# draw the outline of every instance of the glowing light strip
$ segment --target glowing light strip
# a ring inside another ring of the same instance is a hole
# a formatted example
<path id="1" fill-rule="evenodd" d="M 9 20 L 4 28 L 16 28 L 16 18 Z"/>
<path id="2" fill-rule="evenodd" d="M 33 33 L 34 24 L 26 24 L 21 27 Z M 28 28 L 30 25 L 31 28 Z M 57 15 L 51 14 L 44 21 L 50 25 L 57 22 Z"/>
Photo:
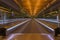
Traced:
<path id="1" fill-rule="evenodd" d="M 18 27 L 19 26 L 20 26 L 29 21 L 31 20 L 29 19 L 25 21 L 14 26 L 12 26 L 12 27 L 7 29 L 7 31 L 9 31 L 13 29 Z"/>
<path id="2" fill-rule="evenodd" d="M 51 39 L 49 40 L 55 40 L 49 35 L 47 36 Z"/>
<path id="3" fill-rule="evenodd" d="M 31 16 L 32 14 L 32 12 L 30 0 L 27 0 L 27 4 L 29 5 L 27 5 L 29 9 Z"/>
<path id="4" fill-rule="evenodd" d="M 34 15 L 33 13 L 34 16 L 37 12 L 39 8 L 40 4 L 40 1 L 42 0 L 37 0 L 36 3 L 34 11 Z"/>
<path id="5" fill-rule="evenodd" d="M 54 32 L 54 29 L 51 28 L 45 24 L 36 19 L 35 18 L 36 21 L 45 27 Z"/>

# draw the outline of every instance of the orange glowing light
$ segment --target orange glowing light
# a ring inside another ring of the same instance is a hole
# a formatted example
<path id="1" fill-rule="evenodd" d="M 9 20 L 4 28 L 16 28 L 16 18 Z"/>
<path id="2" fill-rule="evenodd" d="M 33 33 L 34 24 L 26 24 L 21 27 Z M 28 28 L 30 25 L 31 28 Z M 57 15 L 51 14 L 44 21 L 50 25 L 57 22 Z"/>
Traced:
<path id="1" fill-rule="evenodd" d="M 31 15 L 32 15 L 32 11 L 31 7 L 30 0 L 26 0 L 26 5 L 25 3 L 26 9 L 29 9 Z"/>
<path id="2" fill-rule="evenodd" d="M 47 4 L 45 3 L 48 3 L 49 0 L 21 0 L 23 2 L 19 3 L 18 3 L 20 0 L 13 0 L 18 4 L 22 4 L 25 10 L 26 8 L 27 10 L 29 13 L 29 14 L 35 16 L 33 15 L 39 14 L 36 12 L 38 12 L 44 7 L 46 6 L 43 6 Z"/>

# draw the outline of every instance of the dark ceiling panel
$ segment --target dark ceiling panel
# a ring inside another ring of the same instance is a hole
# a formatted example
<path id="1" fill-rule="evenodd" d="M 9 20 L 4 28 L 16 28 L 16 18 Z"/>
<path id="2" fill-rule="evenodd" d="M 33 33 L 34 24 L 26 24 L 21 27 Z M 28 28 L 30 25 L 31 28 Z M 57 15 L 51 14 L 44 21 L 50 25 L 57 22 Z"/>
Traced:
<path id="1" fill-rule="evenodd" d="M 58 10 L 60 6 L 60 1 L 58 0 L 50 6 L 45 10 L 40 13 L 44 13 L 42 14 L 46 13 L 51 12 L 51 11 Z"/>
<path id="2" fill-rule="evenodd" d="M 10 7 L 4 3 L 0 1 L 0 6 L 2 6 L 2 7 L 10 9 Z"/>
<path id="3" fill-rule="evenodd" d="M 0 0 L 0 2 L 2 2 L 6 4 L 7 6 L 8 4 L 7 8 L 8 6 L 13 8 L 15 10 L 19 11 L 20 10 L 18 5 L 12 0 Z"/>

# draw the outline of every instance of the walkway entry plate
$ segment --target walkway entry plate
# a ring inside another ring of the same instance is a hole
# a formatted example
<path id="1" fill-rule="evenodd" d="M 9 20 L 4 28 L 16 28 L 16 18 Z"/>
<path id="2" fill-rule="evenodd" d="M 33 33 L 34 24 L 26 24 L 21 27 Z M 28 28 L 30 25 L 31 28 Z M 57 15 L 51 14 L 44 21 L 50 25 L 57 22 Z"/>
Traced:
<path id="1" fill-rule="evenodd" d="M 18 34 L 19 33 L 10 35 L 10 37 L 6 40 L 53 40 L 55 39 L 48 34 L 46 34 L 42 33 L 44 34 L 36 33 L 30 33 Z"/>

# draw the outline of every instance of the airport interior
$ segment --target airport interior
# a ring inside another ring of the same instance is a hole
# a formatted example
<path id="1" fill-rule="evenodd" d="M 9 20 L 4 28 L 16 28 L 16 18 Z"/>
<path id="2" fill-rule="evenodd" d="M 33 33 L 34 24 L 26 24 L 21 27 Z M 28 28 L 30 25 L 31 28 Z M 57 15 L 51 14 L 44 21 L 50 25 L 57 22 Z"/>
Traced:
<path id="1" fill-rule="evenodd" d="M 60 0 L 0 0 L 0 40 L 60 40 Z"/>

